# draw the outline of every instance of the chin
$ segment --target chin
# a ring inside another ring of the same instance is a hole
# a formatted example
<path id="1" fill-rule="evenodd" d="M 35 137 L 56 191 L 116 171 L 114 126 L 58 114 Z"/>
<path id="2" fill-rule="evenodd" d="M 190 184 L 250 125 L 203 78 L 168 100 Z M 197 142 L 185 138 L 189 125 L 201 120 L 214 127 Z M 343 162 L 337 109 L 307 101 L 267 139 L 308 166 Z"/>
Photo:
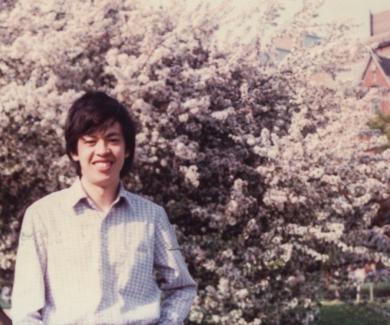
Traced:
<path id="1" fill-rule="evenodd" d="M 105 187 L 112 185 L 113 183 L 117 183 L 119 182 L 119 178 L 117 177 L 113 177 L 108 175 L 106 176 L 94 177 L 86 181 L 96 186 Z"/>

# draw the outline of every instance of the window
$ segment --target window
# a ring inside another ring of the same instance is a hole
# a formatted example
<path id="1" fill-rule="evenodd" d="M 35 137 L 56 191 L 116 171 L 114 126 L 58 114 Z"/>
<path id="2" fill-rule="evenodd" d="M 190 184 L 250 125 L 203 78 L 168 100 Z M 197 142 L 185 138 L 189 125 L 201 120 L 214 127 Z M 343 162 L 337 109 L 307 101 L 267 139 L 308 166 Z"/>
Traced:
<path id="1" fill-rule="evenodd" d="M 315 35 L 306 34 L 304 38 L 304 47 L 309 47 L 317 45 L 321 43 L 321 38 Z"/>
<path id="2" fill-rule="evenodd" d="M 276 48 L 277 55 L 276 59 L 278 60 L 276 61 L 280 61 L 284 59 L 291 51 L 287 49 L 280 48 Z"/>
<path id="3" fill-rule="evenodd" d="M 380 113 L 380 100 L 376 98 L 376 99 L 371 100 L 371 108 L 372 112 L 376 114 Z"/>

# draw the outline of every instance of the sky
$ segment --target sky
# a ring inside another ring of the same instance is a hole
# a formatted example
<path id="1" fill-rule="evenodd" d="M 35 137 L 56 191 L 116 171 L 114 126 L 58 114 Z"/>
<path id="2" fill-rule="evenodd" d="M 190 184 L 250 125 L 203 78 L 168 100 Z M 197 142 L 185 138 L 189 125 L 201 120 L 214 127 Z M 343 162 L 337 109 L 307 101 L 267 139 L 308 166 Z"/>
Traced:
<path id="1" fill-rule="evenodd" d="M 369 35 L 369 12 L 375 13 L 387 10 L 390 10 L 390 0 L 324 0 L 324 3 L 317 14 L 319 14 L 318 19 L 319 22 L 330 22 L 334 20 L 341 20 L 352 25 L 357 25 L 354 30 L 359 38 L 367 38 Z M 284 0 L 287 17 L 300 7 L 301 7 L 304 2 L 310 2 L 314 0 Z M 252 5 L 256 6 L 259 0 L 246 0 Z"/>
<path id="2" fill-rule="evenodd" d="M 359 33 L 363 37 L 369 37 L 369 11 L 375 13 L 390 9 L 390 0 L 325 0 L 324 4 L 320 10 L 319 14 L 319 18 L 324 20 L 341 19 L 347 19 L 353 22 L 360 23 L 361 25 L 358 29 Z"/>
<path id="3" fill-rule="evenodd" d="M 380 12 L 386 10 L 390 10 L 390 0 L 322 0 L 325 2 L 319 10 L 318 23 L 329 22 L 333 20 L 341 20 L 349 25 L 359 25 L 350 30 L 353 34 L 354 38 L 366 39 L 369 35 L 369 15 L 370 11 L 374 13 Z M 233 5 L 234 11 L 238 14 L 249 11 L 257 7 L 261 7 L 272 0 L 230 0 L 229 3 Z M 289 19 L 288 18 L 305 3 L 311 3 L 321 1 L 319 0 L 282 0 L 285 7 L 286 23 Z M 183 0 L 191 11 L 195 8 L 197 3 L 209 3 L 216 7 L 220 5 L 223 9 L 225 0 Z M 163 6 L 166 0 L 144 0 L 147 4 Z M 170 0 L 174 2 L 175 0 Z"/>
<path id="4" fill-rule="evenodd" d="M 319 11 L 319 21 L 331 21 L 335 19 L 347 20 L 352 24 L 361 24 L 355 31 L 363 38 L 369 37 L 369 13 L 370 11 L 374 13 L 390 9 L 390 0 L 322 0 L 325 2 Z M 231 0 L 234 4 L 238 12 L 259 5 L 261 5 L 271 0 Z M 287 12 L 293 12 L 299 8 L 304 2 L 319 1 L 317 0 L 284 0 Z M 207 2 L 215 4 L 224 2 L 224 0 L 184 0 L 189 6 L 194 5 L 199 2 Z M 145 0 L 145 3 L 163 5 L 166 0 Z"/>

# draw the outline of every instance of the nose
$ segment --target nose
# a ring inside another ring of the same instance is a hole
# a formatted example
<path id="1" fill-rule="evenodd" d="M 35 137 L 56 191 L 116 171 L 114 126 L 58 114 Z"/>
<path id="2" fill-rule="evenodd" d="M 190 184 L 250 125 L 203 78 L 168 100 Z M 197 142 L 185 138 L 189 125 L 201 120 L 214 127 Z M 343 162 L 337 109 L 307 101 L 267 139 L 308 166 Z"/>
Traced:
<path id="1" fill-rule="evenodd" d="M 107 142 L 103 140 L 99 140 L 96 145 L 95 149 L 97 154 L 103 155 L 108 153 L 109 152 L 109 148 Z"/>

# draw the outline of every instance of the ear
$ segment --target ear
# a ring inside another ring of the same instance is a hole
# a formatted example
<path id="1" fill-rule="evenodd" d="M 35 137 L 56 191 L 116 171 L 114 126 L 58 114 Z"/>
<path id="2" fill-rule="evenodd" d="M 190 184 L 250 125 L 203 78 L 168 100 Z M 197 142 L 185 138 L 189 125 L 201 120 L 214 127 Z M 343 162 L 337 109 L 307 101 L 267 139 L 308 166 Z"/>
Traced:
<path id="1" fill-rule="evenodd" d="M 78 161 L 80 160 L 78 154 L 74 153 L 72 153 L 71 156 L 72 160 L 77 162 Z"/>

